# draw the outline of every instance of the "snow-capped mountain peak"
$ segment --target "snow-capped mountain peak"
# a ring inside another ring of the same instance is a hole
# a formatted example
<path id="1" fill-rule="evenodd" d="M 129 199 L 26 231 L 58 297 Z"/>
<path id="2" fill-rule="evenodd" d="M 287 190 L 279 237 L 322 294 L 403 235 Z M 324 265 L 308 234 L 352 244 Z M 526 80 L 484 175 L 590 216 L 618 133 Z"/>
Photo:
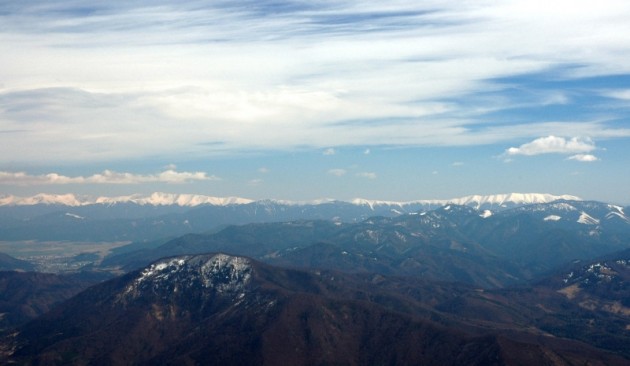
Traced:
<path id="1" fill-rule="evenodd" d="M 547 203 L 559 200 L 582 200 L 578 197 L 570 195 L 562 195 L 558 196 L 549 194 L 531 193 L 510 193 L 508 194 L 501 194 L 481 196 L 477 195 L 466 196 L 461 198 L 449 200 L 451 202 L 455 204 L 471 206 L 475 207 L 478 209 L 485 205 L 497 206 L 501 207 L 509 204 L 516 205 L 543 203 Z"/>
<path id="2" fill-rule="evenodd" d="M 96 197 L 84 196 L 79 196 L 72 194 L 55 195 L 53 194 L 39 194 L 29 197 L 21 197 L 10 195 L 0 196 L 0 206 L 23 206 L 43 204 L 50 205 L 73 206 L 73 207 L 90 205 L 94 204 L 111 205 L 122 203 L 132 203 L 140 205 L 163 206 L 167 206 L 171 205 L 193 207 L 201 205 L 211 205 L 220 206 L 251 203 L 253 200 L 237 197 L 218 197 L 190 194 L 176 194 L 156 192 L 148 195 L 133 194 L 135 195 L 109 197 L 103 196 Z"/>
<path id="3" fill-rule="evenodd" d="M 77 196 L 73 194 L 63 194 L 59 195 L 55 194 L 47 194 L 41 193 L 36 195 L 28 197 L 21 197 L 10 195 L 0 196 L 0 206 L 25 206 L 42 204 L 47 205 L 79 206 L 92 203 L 90 199 L 86 196 Z"/>
<path id="4" fill-rule="evenodd" d="M 581 201 L 582 199 L 576 196 L 568 195 L 556 195 L 536 193 L 510 193 L 506 194 L 484 195 L 473 195 L 449 199 L 423 200 L 410 201 L 406 202 L 384 201 L 362 199 L 358 198 L 351 201 L 355 205 L 367 205 L 372 208 L 385 205 L 390 206 L 397 206 L 401 207 L 413 205 L 430 206 L 441 206 L 453 204 L 472 207 L 479 210 L 486 208 L 506 208 L 510 206 L 515 206 L 531 204 L 547 203 L 559 200 L 570 200 Z"/>
<path id="5" fill-rule="evenodd" d="M 194 207 L 204 205 L 224 206 L 246 204 L 257 202 L 263 202 L 239 197 L 217 197 L 193 194 L 179 194 L 156 192 L 149 195 L 134 194 L 134 195 L 110 197 L 102 196 L 98 197 L 80 196 L 72 194 L 57 195 L 53 194 L 39 194 L 29 197 L 21 197 L 10 195 L 0 196 L 0 206 L 14 206 L 37 205 L 85 206 L 94 204 L 111 205 L 123 203 L 131 203 L 141 205 Z M 474 195 L 457 198 L 441 200 L 420 200 L 399 202 L 395 201 L 372 200 L 357 198 L 347 202 L 359 206 L 369 206 L 372 210 L 376 207 L 391 206 L 402 208 L 416 206 L 440 206 L 451 204 L 470 206 L 476 209 L 495 208 L 504 208 L 512 206 L 541 203 L 546 203 L 558 200 L 582 200 L 578 197 L 569 195 L 562 195 L 558 196 L 549 194 L 529 193 L 510 193 L 508 194 L 486 195 Z M 305 202 L 300 202 L 281 200 L 266 200 L 273 203 L 285 205 L 302 205 L 309 204 L 314 205 L 335 202 L 332 198 Z"/>

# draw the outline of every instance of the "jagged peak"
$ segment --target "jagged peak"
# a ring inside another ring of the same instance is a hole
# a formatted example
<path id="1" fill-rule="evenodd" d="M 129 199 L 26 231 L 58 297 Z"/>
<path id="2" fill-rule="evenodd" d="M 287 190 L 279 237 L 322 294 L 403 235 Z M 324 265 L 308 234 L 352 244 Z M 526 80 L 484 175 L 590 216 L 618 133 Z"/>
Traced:
<path id="1" fill-rule="evenodd" d="M 219 293 L 234 293 L 242 291 L 251 280 L 252 270 L 252 264 L 250 259 L 243 257 L 220 254 L 186 255 L 161 259 L 139 271 L 123 292 L 122 298 L 135 298 L 146 292 L 175 292 L 184 291 L 191 288 L 201 288 L 215 291 Z"/>

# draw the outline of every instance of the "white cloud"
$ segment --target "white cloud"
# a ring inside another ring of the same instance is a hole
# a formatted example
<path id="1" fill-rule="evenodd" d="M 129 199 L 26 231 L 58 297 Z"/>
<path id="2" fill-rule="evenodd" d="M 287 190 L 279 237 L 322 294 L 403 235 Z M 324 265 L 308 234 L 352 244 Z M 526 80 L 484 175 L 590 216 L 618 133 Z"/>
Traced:
<path id="1" fill-rule="evenodd" d="M 454 167 L 459 167 L 464 165 L 464 163 L 462 162 L 456 161 L 458 162 L 453 162 L 451 165 Z"/>
<path id="2" fill-rule="evenodd" d="M 577 154 L 566 158 L 569 160 L 575 160 L 581 162 L 592 162 L 597 161 L 600 159 L 595 156 L 590 154 Z"/>
<path id="3" fill-rule="evenodd" d="M 564 137 L 548 136 L 536 139 L 519 147 L 512 147 L 506 150 L 506 155 L 524 155 L 528 156 L 553 153 L 564 154 L 586 153 L 596 149 L 594 142 L 588 138 L 580 138 L 574 137 L 568 140 Z"/>
<path id="4" fill-rule="evenodd" d="M 343 169 L 335 168 L 337 169 L 332 169 L 328 170 L 327 174 L 333 175 L 339 177 L 344 175 L 348 172 L 344 169 Z"/>
<path id="5" fill-rule="evenodd" d="M 270 170 L 268 168 L 264 167 L 260 167 L 258 170 L 258 172 L 262 174 L 266 174 L 270 172 Z"/>
<path id="6" fill-rule="evenodd" d="M 85 184 L 129 184 L 152 183 L 189 183 L 195 181 L 199 181 L 220 180 L 215 176 L 209 176 L 204 172 L 179 172 L 172 170 L 166 170 L 154 175 L 142 175 L 130 173 L 106 170 L 101 173 L 85 177 L 81 176 L 70 177 L 55 173 L 51 173 L 39 175 L 31 175 L 24 172 L 14 172 L 0 171 L 0 184 L 24 186 L 41 185 Z"/>
<path id="7" fill-rule="evenodd" d="M 323 155 L 329 156 L 337 154 L 336 153 L 336 152 L 334 148 L 327 148 L 327 149 L 323 151 Z"/>
<path id="8" fill-rule="evenodd" d="M 365 155 L 369 155 L 371 152 L 372 151 L 368 148 L 369 149 L 365 149 L 363 153 Z"/>
<path id="9" fill-rule="evenodd" d="M 264 180 L 260 179 L 256 178 L 258 179 L 253 179 L 248 182 L 248 185 L 252 186 L 256 186 L 261 184 L 263 181 Z"/>
<path id="10" fill-rule="evenodd" d="M 370 179 L 376 179 L 377 177 L 376 173 L 372 172 L 359 172 L 361 173 L 357 173 L 356 176 L 365 178 Z"/>
<path id="11" fill-rule="evenodd" d="M 630 89 L 620 89 L 616 90 L 610 90 L 602 92 L 602 95 L 612 98 L 626 101 L 630 101 Z"/>
<path id="12" fill-rule="evenodd" d="M 458 146 L 496 143 L 582 130 L 581 135 L 596 138 L 629 137 L 629 129 L 576 117 L 574 121 L 552 124 L 532 118 L 518 125 L 494 124 L 478 116 L 488 110 L 509 110 L 524 101 L 501 94 L 503 89 L 519 90 L 515 76 L 553 71 L 557 80 L 630 73 L 627 51 L 630 47 L 630 2 L 603 0 L 597 3 L 556 1 L 549 5 L 540 1 L 476 2 L 444 1 L 379 3 L 362 1 L 322 2 L 304 7 L 297 4 L 279 12 L 266 10 L 264 2 L 256 6 L 219 2 L 185 3 L 107 2 L 100 13 L 86 14 L 72 9 L 92 6 L 91 2 L 79 1 L 13 6 L 1 15 L 0 53 L 12 55 L 2 59 L 0 103 L 0 163 L 76 161 L 88 162 L 151 156 L 203 156 L 265 150 L 324 149 L 330 146 Z M 571 103 L 572 93 L 541 91 L 540 105 Z M 465 105 L 475 95 L 485 95 L 487 99 L 475 99 L 474 108 Z M 619 111 L 607 111 L 613 121 Z M 513 80 L 501 85 L 495 80 Z"/>

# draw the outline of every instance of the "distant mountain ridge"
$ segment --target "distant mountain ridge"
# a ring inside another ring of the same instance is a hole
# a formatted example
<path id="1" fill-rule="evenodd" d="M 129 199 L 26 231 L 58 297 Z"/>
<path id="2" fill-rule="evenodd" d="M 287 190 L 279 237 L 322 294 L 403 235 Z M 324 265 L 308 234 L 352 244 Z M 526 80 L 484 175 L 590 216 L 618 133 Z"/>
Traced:
<path id="1" fill-rule="evenodd" d="M 269 263 L 293 267 L 322 268 L 355 272 L 372 272 L 468 283 L 484 287 L 500 287 L 527 280 L 574 260 L 592 258 L 630 247 L 630 219 L 621 207 L 592 201 L 557 201 L 550 203 L 529 205 L 501 211 L 488 216 L 472 207 L 450 204 L 431 210 L 407 214 L 384 216 L 372 216 L 362 221 L 301 220 L 252 223 L 240 226 L 230 226 L 215 233 L 187 235 L 150 248 L 135 245 L 128 250 L 113 255 L 102 262 L 103 267 L 118 267 L 133 270 L 161 257 L 192 253 L 223 252 L 255 258 Z"/>
<path id="2" fill-rule="evenodd" d="M 316 205 L 337 202 L 347 202 L 355 205 L 380 206 L 439 206 L 451 203 L 454 204 L 471 206 L 478 209 L 488 205 L 497 207 L 550 202 L 557 200 L 581 200 L 581 198 L 570 195 L 556 195 L 536 193 L 515 193 L 488 195 L 471 195 L 463 197 L 443 200 L 437 199 L 406 201 L 407 202 L 372 200 L 358 198 L 348 201 L 326 199 L 310 201 L 263 200 L 256 201 L 251 199 L 236 197 L 219 197 L 191 194 L 178 194 L 155 192 L 149 195 L 143 195 L 137 194 L 125 196 L 109 197 L 102 196 L 94 197 L 83 195 L 65 194 L 59 195 L 42 193 L 28 197 L 22 197 L 11 195 L 0 196 L 0 206 L 58 205 L 67 206 L 82 206 L 98 204 L 107 205 L 122 203 L 132 203 L 140 205 L 165 206 L 172 205 L 192 207 L 204 205 L 224 206 L 231 205 L 238 205 L 269 201 L 274 203 L 286 205 Z"/>
<path id="3" fill-rule="evenodd" d="M 298 220 L 329 220 L 335 222 L 355 223 L 377 216 L 390 217 L 427 212 L 448 206 L 466 207 L 485 218 L 514 209 L 533 210 L 536 215 L 543 214 L 546 221 L 560 220 L 560 223 L 573 223 L 579 219 L 579 223 L 597 225 L 598 220 L 617 223 L 624 228 L 630 221 L 623 211 L 630 212 L 630 208 L 582 200 L 574 196 L 530 193 L 517 193 L 483 196 L 477 195 L 448 200 L 425 200 L 401 202 L 356 199 L 352 201 L 319 200 L 310 203 L 273 200 L 248 201 L 237 197 L 219 198 L 202 196 L 155 193 L 149 196 L 126 196 L 127 202 L 121 198 L 108 200 L 102 197 L 92 202 L 101 202 L 96 204 L 66 205 L 51 202 L 76 202 L 78 197 L 71 195 L 61 195 L 61 201 L 55 201 L 53 195 L 40 195 L 38 199 L 0 198 L 5 204 L 0 206 L 0 240 L 138 241 L 146 241 L 179 236 L 189 233 L 200 233 L 214 231 L 228 225 L 240 225 L 254 223 L 284 222 Z M 568 212 L 564 209 L 572 205 L 581 206 Z M 83 197 L 81 202 L 89 202 Z"/>
<path id="4" fill-rule="evenodd" d="M 42 193 L 28 197 L 22 197 L 11 195 L 0 196 L 0 206 L 13 206 L 48 205 L 77 206 L 95 205 L 96 204 L 109 205 L 121 203 L 134 203 L 140 205 L 151 205 L 155 206 L 172 205 L 193 207 L 201 205 L 213 205 L 222 206 L 234 204 L 245 204 L 253 202 L 253 200 L 236 197 L 215 197 L 202 195 L 188 194 L 176 194 L 155 192 L 150 195 L 133 194 L 133 195 L 110 197 L 101 196 L 95 197 L 86 195 L 64 194 L 59 195 Z"/>

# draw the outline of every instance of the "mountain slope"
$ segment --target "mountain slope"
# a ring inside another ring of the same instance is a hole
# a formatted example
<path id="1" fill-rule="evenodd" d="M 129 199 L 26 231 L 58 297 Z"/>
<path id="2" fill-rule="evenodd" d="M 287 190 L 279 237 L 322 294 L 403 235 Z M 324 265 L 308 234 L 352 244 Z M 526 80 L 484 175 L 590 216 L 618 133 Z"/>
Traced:
<path id="1" fill-rule="evenodd" d="M 29 262 L 15 258 L 5 253 L 0 253 L 0 271 L 11 271 L 15 270 L 26 271 L 30 271 L 34 270 L 34 265 Z"/>
<path id="2" fill-rule="evenodd" d="M 28 272 L 0 271 L 0 331 L 20 325 L 48 311 L 57 304 L 70 298 L 91 285 L 102 281 L 109 277 L 105 274 L 89 273 L 79 273 L 71 275 L 58 275 L 46 273 Z"/>
<path id="3" fill-rule="evenodd" d="M 38 319 L 20 328 L 18 332 L 3 338 L 0 347 L 5 362 L 45 364 L 208 364 L 240 365 L 245 364 L 279 365 L 346 364 L 362 365 L 383 364 L 497 365 L 527 363 L 560 365 L 580 363 L 622 365 L 626 360 L 575 342 L 522 333 L 512 334 L 497 332 L 482 336 L 464 332 L 457 327 L 445 327 L 418 316 L 424 312 L 414 299 L 388 290 L 397 284 L 382 277 L 373 277 L 371 284 L 360 277 L 324 272 L 306 272 L 270 267 L 247 258 L 216 254 L 165 258 L 141 270 L 90 288 Z"/>
<path id="4" fill-rule="evenodd" d="M 576 259 L 588 259 L 630 247 L 630 223 L 626 223 L 627 216 L 618 216 L 619 208 L 607 204 L 577 201 L 560 201 L 553 203 L 526 206 L 504 211 L 488 216 L 471 207 L 451 204 L 430 211 L 393 217 L 373 217 L 357 223 L 345 223 L 326 221 L 297 221 L 278 223 L 263 223 L 229 227 L 217 233 L 206 235 L 188 235 L 170 241 L 156 248 L 142 249 L 110 257 L 103 261 L 103 266 L 121 266 L 127 270 L 141 267 L 161 257 L 167 256 L 218 251 L 239 255 L 251 256 L 269 263 L 289 266 L 323 268 L 352 272 L 367 272 L 411 276 L 444 281 L 458 281 L 487 288 L 504 286 L 530 279 Z M 589 225 L 578 222 L 579 216 L 587 214 L 600 221 L 598 225 Z M 561 216 L 565 218 L 556 220 L 545 220 L 548 216 Z M 571 218 L 575 212 L 584 212 Z"/>

